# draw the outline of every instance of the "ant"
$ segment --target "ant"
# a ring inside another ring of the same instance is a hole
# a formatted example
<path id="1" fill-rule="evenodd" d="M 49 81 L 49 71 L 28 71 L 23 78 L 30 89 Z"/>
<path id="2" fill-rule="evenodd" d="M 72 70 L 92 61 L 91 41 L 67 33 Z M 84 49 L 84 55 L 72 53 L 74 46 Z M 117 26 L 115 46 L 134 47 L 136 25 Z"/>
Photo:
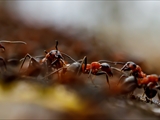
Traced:
<path id="1" fill-rule="evenodd" d="M 83 65 L 82 68 L 82 73 L 87 74 L 88 74 L 88 78 L 91 78 L 92 84 L 94 84 L 96 86 L 93 81 L 93 79 L 91 75 L 91 74 L 94 75 L 98 76 L 99 75 L 106 75 L 106 79 L 109 86 L 110 87 L 108 75 L 110 77 L 114 76 L 113 75 L 112 70 L 110 65 L 108 63 L 104 62 L 103 63 L 101 59 L 100 61 L 94 62 L 89 63 L 91 64 L 86 64 L 88 62 L 85 62 L 85 64 L 86 68 L 83 68 Z M 87 58 L 84 60 L 87 61 Z"/>
<path id="2" fill-rule="evenodd" d="M 159 76 L 155 74 L 150 74 L 152 75 L 146 75 L 146 76 L 142 78 L 138 78 L 134 76 L 130 76 L 125 79 L 122 83 L 121 86 L 123 90 L 122 89 L 122 93 L 128 93 L 132 92 L 137 88 L 142 88 L 144 89 L 144 93 L 142 95 L 143 98 L 144 94 L 147 96 L 146 98 L 147 102 L 148 100 L 147 98 L 152 99 L 156 95 L 158 90 L 160 90 L 160 85 L 158 85 L 158 83 L 160 80 L 160 76 Z"/>
<path id="3" fill-rule="evenodd" d="M 159 80 L 160 82 L 160 78 L 159 76 L 155 74 L 147 75 L 143 72 L 140 66 L 133 62 L 129 61 L 130 62 L 125 63 L 123 67 L 121 69 L 115 68 L 114 69 L 123 73 L 118 83 L 119 85 L 119 83 L 122 78 L 123 77 L 127 77 L 122 83 L 123 92 L 129 93 L 127 92 L 132 92 L 137 88 L 144 88 L 144 92 L 142 96 L 143 97 L 145 93 L 147 97 L 151 99 L 151 98 L 155 97 L 156 93 L 157 95 L 157 91 L 158 89 L 159 91 L 160 87 L 158 84 Z"/>
<path id="4" fill-rule="evenodd" d="M 144 86 L 145 94 L 146 94 L 148 98 L 153 98 L 156 94 L 158 89 L 159 91 L 160 87 L 159 87 L 158 83 L 160 80 L 160 76 L 159 76 L 155 74 L 150 74 L 152 75 L 147 75 L 147 76 L 141 79 L 138 79 L 138 85 L 140 86 Z"/>
<path id="5" fill-rule="evenodd" d="M 142 70 L 140 66 L 135 63 L 131 61 L 125 63 L 121 62 L 117 62 L 116 64 L 124 64 L 121 69 L 115 68 L 114 69 L 118 71 L 123 73 L 120 78 L 118 82 L 118 84 L 119 84 L 122 78 L 125 77 L 131 76 L 131 75 L 137 78 L 141 78 L 146 77 L 146 75 Z"/>
<path id="6" fill-rule="evenodd" d="M 67 72 L 71 72 L 77 75 L 80 75 L 81 73 L 86 74 L 88 74 L 88 77 L 91 78 L 92 83 L 96 86 L 93 81 L 93 77 L 92 79 L 91 74 L 94 75 L 98 76 L 99 75 L 106 75 L 106 79 L 109 86 L 110 87 L 108 75 L 109 77 L 113 76 L 112 69 L 112 67 L 107 63 L 106 62 L 114 63 L 115 64 L 114 62 L 109 61 L 105 60 L 101 60 L 97 62 L 92 62 L 89 64 L 87 64 L 87 58 L 86 56 L 81 60 L 77 61 L 73 60 L 75 61 L 71 64 L 68 64 L 64 67 L 59 69 L 56 71 L 54 71 L 50 74 L 45 77 L 45 78 L 53 74 L 58 72 L 60 75 L 61 76 L 65 74 Z"/>
<path id="7" fill-rule="evenodd" d="M 26 56 L 19 61 L 22 61 L 22 63 L 20 67 L 20 71 L 21 70 L 27 57 L 31 60 L 29 60 L 29 65 L 27 69 L 26 74 L 30 76 L 38 76 L 40 74 L 44 75 L 45 73 L 46 75 L 46 71 L 49 72 L 53 70 L 61 68 L 66 65 L 66 64 L 63 57 L 61 53 L 58 49 L 58 41 L 56 40 L 55 50 L 51 50 L 50 52 L 45 51 L 46 56 L 38 56 L 33 58 L 30 54 L 26 54 Z M 63 55 L 66 55 L 64 56 L 70 57 L 67 54 L 63 53 Z"/>
<path id="8" fill-rule="evenodd" d="M 126 63 L 121 69 L 121 71 L 131 71 L 130 75 L 132 75 L 136 77 L 141 78 L 145 77 L 147 75 L 142 71 L 141 67 L 133 62 L 130 62 L 130 61 Z"/>

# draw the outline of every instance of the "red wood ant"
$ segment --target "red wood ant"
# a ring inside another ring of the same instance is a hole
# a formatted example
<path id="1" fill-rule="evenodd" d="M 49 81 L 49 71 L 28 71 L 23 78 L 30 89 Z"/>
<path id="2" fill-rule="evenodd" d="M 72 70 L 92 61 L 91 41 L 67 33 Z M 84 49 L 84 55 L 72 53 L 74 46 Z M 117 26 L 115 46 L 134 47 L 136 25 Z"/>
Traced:
<path id="1" fill-rule="evenodd" d="M 100 75 L 106 75 L 106 79 L 109 86 L 110 88 L 109 80 L 108 76 L 111 76 L 109 77 L 113 76 L 112 70 L 110 65 L 109 64 L 105 62 L 106 63 L 102 62 L 104 63 L 100 63 L 100 61 L 96 62 L 91 62 L 90 64 L 86 64 L 86 68 L 85 70 L 82 65 L 82 71 L 84 74 L 89 74 L 88 77 L 91 78 L 92 83 L 96 86 L 93 81 L 93 79 L 91 75 L 92 74 L 97 76 Z M 87 61 L 87 58 L 86 59 Z"/>
<path id="2" fill-rule="evenodd" d="M 144 92 L 142 96 L 143 98 L 144 94 L 148 97 L 146 98 L 152 99 L 156 95 L 158 90 L 160 90 L 160 85 L 158 85 L 158 83 L 160 80 L 160 76 L 159 76 L 155 74 L 150 74 L 152 75 L 146 75 L 145 77 L 141 78 L 137 78 L 134 76 L 130 76 L 128 77 L 121 83 L 122 93 L 128 93 L 132 92 L 137 88 L 144 88 Z"/>
<path id="3" fill-rule="evenodd" d="M 119 83 L 121 79 L 121 78 L 126 76 L 127 78 L 123 81 L 121 85 L 122 85 L 123 93 L 127 93 L 132 92 L 137 88 L 144 88 L 144 92 L 142 96 L 145 94 L 146 94 L 146 95 L 149 99 L 153 98 L 157 94 L 157 90 L 159 90 L 160 89 L 160 85 L 159 87 L 158 82 L 160 81 L 160 77 L 159 76 L 154 74 L 148 75 L 147 75 L 142 71 L 141 67 L 133 62 L 130 62 L 130 61 L 126 63 L 125 64 L 121 69 L 115 68 L 115 70 L 117 70 L 123 73 L 118 83 L 119 85 Z"/>
<path id="4" fill-rule="evenodd" d="M 66 65 L 66 64 L 63 57 L 61 53 L 58 49 L 58 42 L 56 39 L 56 44 L 55 48 L 56 48 L 55 50 L 51 50 L 50 52 L 45 51 L 46 55 L 44 56 L 40 56 L 40 57 L 38 56 L 33 58 L 32 56 L 28 54 L 23 58 L 21 59 L 22 63 L 21 68 L 20 66 L 20 70 L 21 70 L 25 61 L 27 57 L 31 60 L 29 60 L 29 65 L 27 70 L 26 73 L 29 76 L 38 76 L 40 74 L 44 75 L 45 74 L 52 71 L 53 70 L 61 68 Z M 66 56 L 69 57 L 67 54 L 64 53 L 62 54 Z"/>
<path id="5" fill-rule="evenodd" d="M 129 61 L 130 62 L 125 63 L 121 69 L 115 68 L 114 69 L 118 71 L 123 73 L 120 78 L 118 82 L 118 85 L 123 77 L 127 77 L 132 75 L 136 77 L 137 78 L 141 78 L 146 77 L 146 75 L 142 70 L 140 66 L 133 62 Z M 119 62 L 119 63 L 117 61 L 117 65 L 118 64 L 123 64 L 123 62 Z"/>
<path id="6" fill-rule="evenodd" d="M 93 77 L 92 79 L 91 74 L 94 75 L 98 76 L 99 75 L 106 75 L 106 79 L 109 86 L 110 87 L 108 76 L 111 76 L 109 77 L 113 76 L 112 70 L 111 66 L 107 63 L 106 62 L 114 63 L 115 64 L 114 62 L 109 61 L 105 60 L 101 60 L 97 62 L 92 62 L 91 64 L 87 64 L 87 58 L 86 56 L 81 60 L 77 61 L 73 60 L 75 61 L 71 64 L 68 64 L 64 67 L 59 69 L 56 71 L 54 71 L 50 74 L 45 77 L 45 78 L 53 74 L 58 72 L 60 75 L 61 76 L 62 76 L 68 72 L 71 72 L 77 75 L 80 75 L 81 73 L 86 74 L 88 74 L 88 77 L 91 78 L 92 83 L 96 86 L 93 81 Z"/>
<path id="7" fill-rule="evenodd" d="M 131 71 L 130 75 L 132 75 L 136 77 L 141 78 L 145 77 L 147 75 L 142 71 L 141 67 L 133 62 L 127 62 L 121 69 L 121 71 Z"/>

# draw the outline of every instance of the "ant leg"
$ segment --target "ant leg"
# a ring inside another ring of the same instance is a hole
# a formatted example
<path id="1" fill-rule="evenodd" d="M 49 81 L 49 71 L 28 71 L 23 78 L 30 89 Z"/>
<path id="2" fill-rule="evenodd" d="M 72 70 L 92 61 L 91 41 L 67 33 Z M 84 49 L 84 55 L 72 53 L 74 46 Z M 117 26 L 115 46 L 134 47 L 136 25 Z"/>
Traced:
<path id="1" fill-rule="evenodd" d="M 91 81 L 94 86 L 98 88 L 99 87 L 101 86 L 95 84 L 94 81 L 94 79 L 91 75 L 90 77 Z"/>
<path id="2" fill-rule="evenodd" d="M 7 69 L 7 67 L 5 61 L 1 56 L 0 59 L 3 63 L 3 65 L 5 69 L 6 71 Z"/>
<path id="3" fill-rule="evenodd" d="M 127 76 L 123 75 L 125 74 L 121 75 L 117 84 L 118 86 L 119 84 L 124 76 L 125 77 Z"/>
<path id="4" fill-rule="evenodd" d="M 62 57 L 64 55 L 65 56 L 72 60 L 74 62 L 76 62 L 76 60 L 75 60 L 70 56 L 62 52 L 61 51 Z"/>
<path id="5" fill-rule="evenodd" d="M 153 88 L 156 90 L 158 90 L 156 89 L 160 90 L 160 85 L 158 85 Z"/>
<path id="6" fill-rule="evenodd" d="M 123 73 L 120 77 L 118 82 L 117 84 L 118 86 L 121 81 L 123 77 L 127 77 L 126 73 L 121 70 L 121 69 L 113 67 L 110 68 L 119 72 Z"/>
<path id="7" fill-rule="evenodd" d="M 50 64 L 53 65 L 59 60 L 57 59 L 55 60 Z"/>
<path id="8" fill-rule="evenodd" d="M 5 51 L 5 47 L 0 44 L 0 49 L 1 47 L 3 51 Z"/>
<path id="9" fill-rule="evenodd" d="M 25 61 L 27 57 L 32 58 L 32 56 L 28 54 L 26 54 L 25 57 L 20 60 L 21 62 L 22 60 L 22 63 L 20 67 L 19 71 L 19 73 L 22 68 Z"/>
<path id="10" fill-rule="evenodd" d="M 115 62 L 107 60 L 101 60 L 97 61 L 100 63 L 107 62 L 105 63 L 116 64 L 114 65 L 120 64 L 124 65 L 126 63 L 124 62 Z"/>
<path id="11" fill-rule="evenodd" d="M 101 72 L 98 72 L 94 75 L 101 75 L 105 74 L 106 75 L 106 79 L 109 87 L 110 89 L 109 79 L 107 73 L 103 71 L 99 71 Z"/>
<path id="12" fill-rule="evenodd" d="M 92 71 L 92 70 L 91 68 L 88 74 L 88 78 L 91 77 Z"/>
<path id="13" fill-rule="evenodd" d="M 84 64 L 84 71 L 86 69 L 87 63 L 87 57 L 85 55 L 82 61 L 78 70 L 77 75 L 80 76 L 82 72 L 82 67 Z"/>
<path id="14" fill-rule="evenodd" d="M 54 74 L 59 72 L 59 71 L 63 69 L 64 68 L 60 68 L 57 70 L 52 72 L 44 77 L 43 79 L 45 79 L 50 76 Z"/>
<path id="15" fill-rule="evenodd" d="M 145 92 L 145 90 L 141 96 L 141 98 L 144 98 Z"/>

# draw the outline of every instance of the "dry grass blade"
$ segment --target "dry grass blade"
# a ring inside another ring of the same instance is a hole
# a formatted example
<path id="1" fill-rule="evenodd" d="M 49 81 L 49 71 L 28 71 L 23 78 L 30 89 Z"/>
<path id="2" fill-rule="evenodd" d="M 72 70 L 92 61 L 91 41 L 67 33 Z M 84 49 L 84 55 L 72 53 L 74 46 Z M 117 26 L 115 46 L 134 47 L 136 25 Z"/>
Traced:
<path id="1" fill-rule="evenodd" d="M 5 43 L 18 44 L 28 44 L 26 42 L 22 41 L 13 41 L 1 40 L 0 43 Z"/>

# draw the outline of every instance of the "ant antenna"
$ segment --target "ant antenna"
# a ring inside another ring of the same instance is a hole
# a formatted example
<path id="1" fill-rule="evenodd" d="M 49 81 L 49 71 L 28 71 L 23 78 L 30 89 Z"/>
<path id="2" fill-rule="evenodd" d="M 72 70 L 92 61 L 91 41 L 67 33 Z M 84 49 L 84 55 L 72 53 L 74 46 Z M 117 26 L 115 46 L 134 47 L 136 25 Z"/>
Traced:
<path id="1" fill-rule="evenodd" d="M 102 62 L 106 62 L 112 64 L 116 64 L 114 65 L 120 64 L 124 65 L 126 63 L 124 62 L 115 62 L 107 60 L 100 60 L 97 62 L 101 63 Z"/>
<path id="2" fill-rule="evenodd" d="M 58 44 L 58 40 L 54 40 L 56 41 L 56 47 L 55 45 L 56 50 L 56 54 L 57 56 L 58 46 L 57 48 Z"/>
<path id="3" fill-rule="evenodd" d="M 58 52 L 58 46 L 57 48 L 58 44 L 58 40 L 56 40 L 56 46 L 55 47 Z"/>

